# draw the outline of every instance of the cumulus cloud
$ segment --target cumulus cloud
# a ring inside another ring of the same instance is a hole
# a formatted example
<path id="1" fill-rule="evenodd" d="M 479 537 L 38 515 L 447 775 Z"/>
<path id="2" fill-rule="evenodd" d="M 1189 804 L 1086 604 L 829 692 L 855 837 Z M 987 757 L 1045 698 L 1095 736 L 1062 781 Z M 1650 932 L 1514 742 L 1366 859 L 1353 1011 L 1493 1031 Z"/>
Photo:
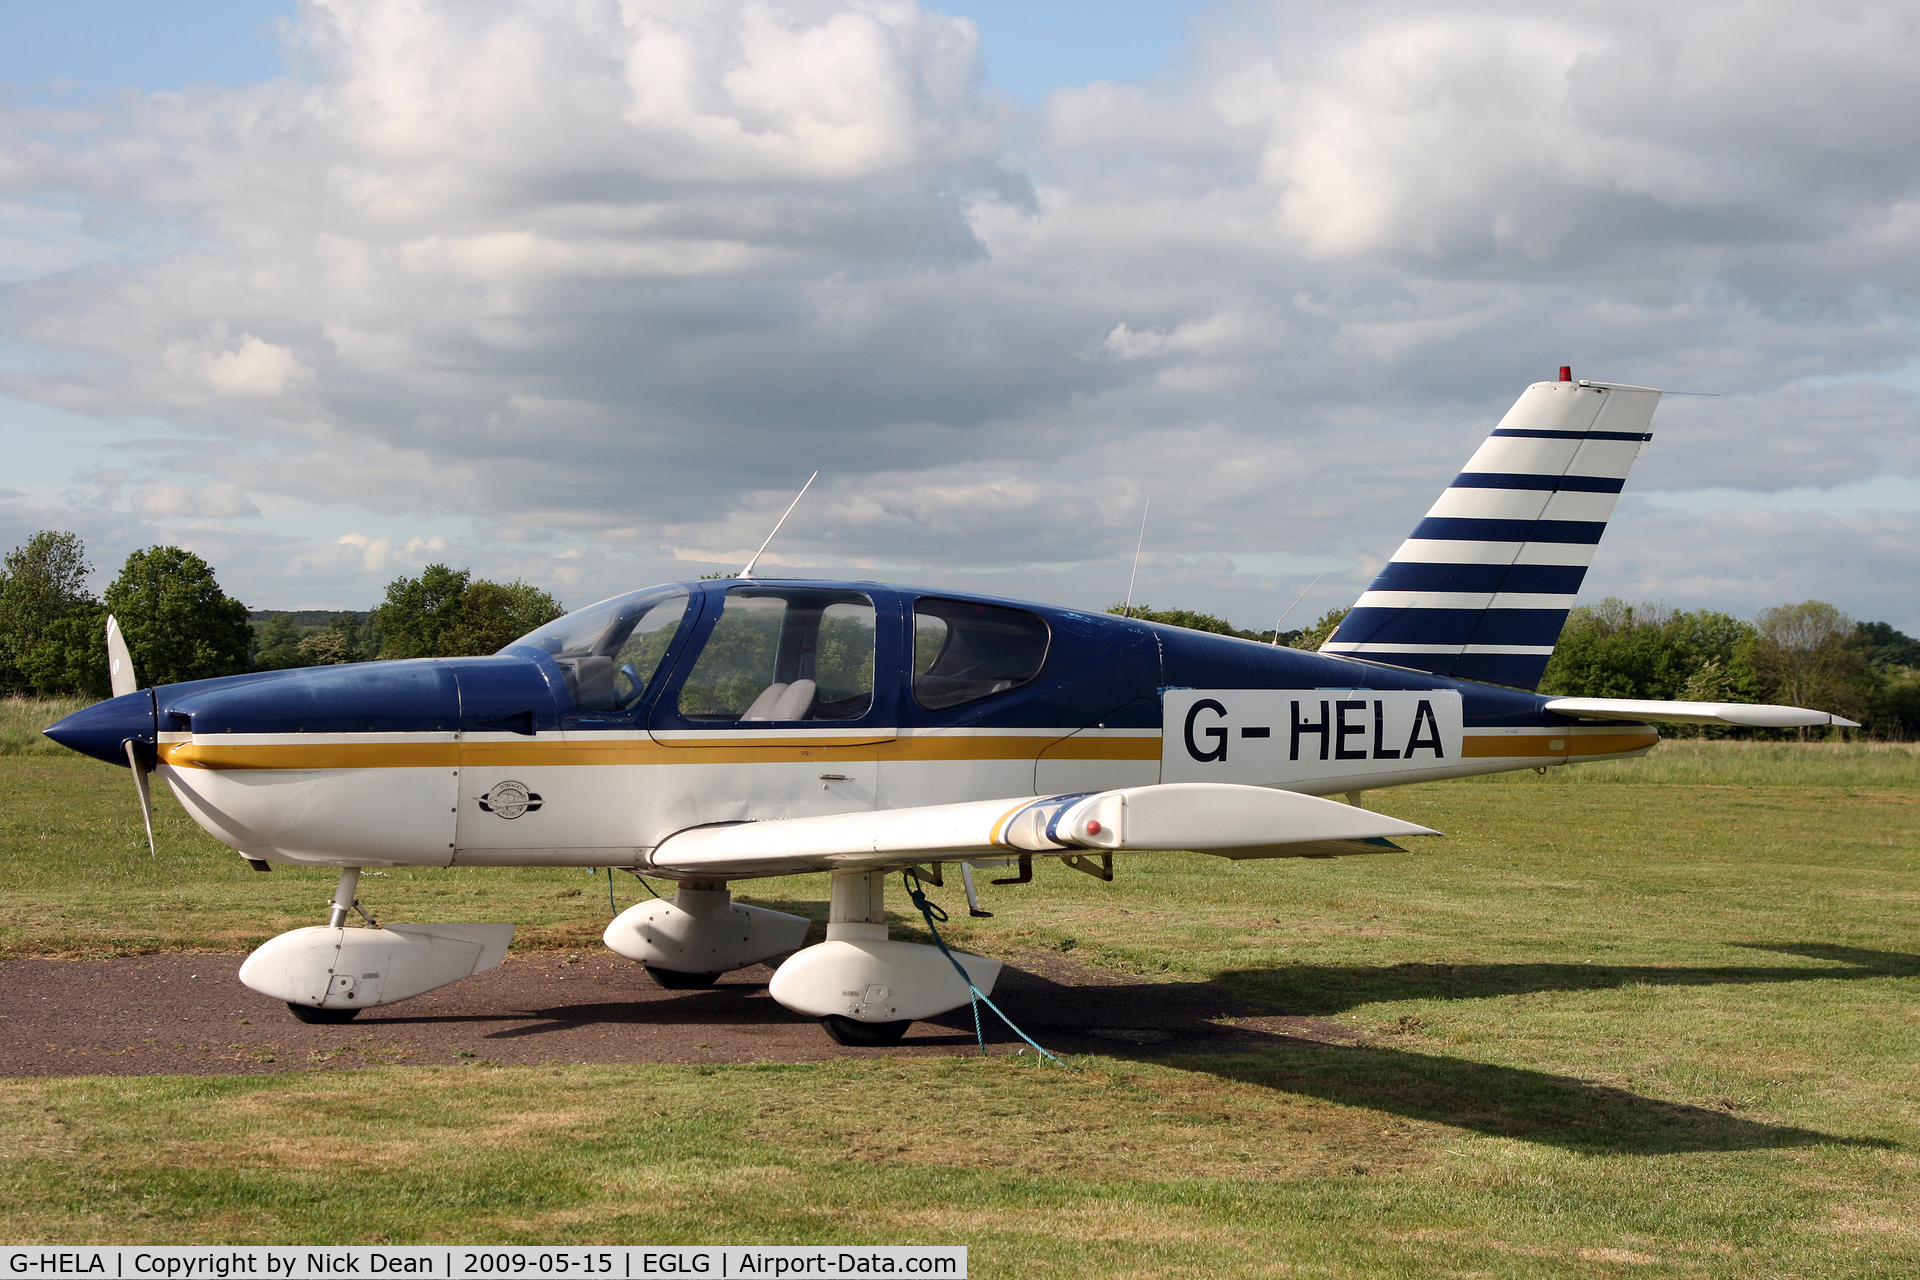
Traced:
<path id="1" fill-rule="evenodd" d="M 357 560 L 357 566 L 370 574 L 385 576 L 400 568 L 410 568 L 426 564 L 428 557 L 446 553 L 449 544 L 444 536 L 437 535 L 424 539 L 415 537 L 397 549 L 390 537 L 348 533 L 335 541 L 340 557 L 350 563 Z"/>
<path id="2" fill-rule="evenodd" d="M 226 482 L 211 481 L 199 486 L 184 486 L 159 477 L 142 482 L 131 495 L 131 506 L 134 513 L 145 519 L 176 517 L 222 518 L 261 515 L 260 511 L 246 496 L 239 485 Z"/>
<path id="3" fill-rule="evenodd" d="M 974 25 L 907 0 L 309 1 L 294 26 L 303 75 L 266 84 L 128 97 L 90 111 L 0 110 L 0 245 L 30 245 L 0 271 L 0 324 L 28 360 L 3 376 L 12 393 L 89 414 L 164 417 L 132 471 L 205 476 L 191 513 L 162 481 L 125 479 L 135 517 L 234 515 L 220 501 L 325 508 L 468 532 L 430 552 L 586 595 L 745 559 L 809 470 L 825 474 L 771 554 L 792 565 L 981 584 L 1100 605 L 1121 593 L 1141 501 L 1155 499 L 1141 595 L 1229 613 L 1260 612 L 1336 562 L 1312 606 L 1354 593 L 1524 384 L 1570 362 L 1580 375 L 1726 394 L 1668 404 L 1636 487 L 1773 490 L 1917 473 L 1914 395 L 1873 377 L 1912 358 L 1920 277 L 1920 16 L 1906 6 L 1771 1 L 1524 6 L 1501 0 L 1225 8 L 1204 21 L 1178 77 L 1060 91 L 1030 115 L 985 90 Z M 237 550 L 263 585 L 376 583 L 429 552 L 414 535 L 302 535 Z M 1691 525 L 1711 574 L 1633 552 L 1645 594 L 1733 599 L 1774 515 Z M 1827 578 L 1833 595 L 1882 597 L 1881 561 L 1856 556 Z"/>
<path id="4" fill-rule="evenodd" d="M 229 341 L 223 325 L 217 325 L 197 340 L 169 342 L 160 354 L 160 368 L 182 386 L 182 392 L 189 396 L 209 392 L 215 396 L 271 398 L 281 396 L 291 386 L 312 381 L 312 370 L 299 362 L 286 347 L 268 343 L 249 333 Z"/>

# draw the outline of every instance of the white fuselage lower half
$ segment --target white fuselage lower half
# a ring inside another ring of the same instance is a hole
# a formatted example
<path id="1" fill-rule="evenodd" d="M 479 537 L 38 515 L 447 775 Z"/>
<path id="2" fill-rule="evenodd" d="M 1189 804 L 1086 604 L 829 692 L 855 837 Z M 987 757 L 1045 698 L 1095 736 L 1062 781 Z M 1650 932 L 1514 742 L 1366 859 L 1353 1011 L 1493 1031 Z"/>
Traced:
<path id="1" fill-rule="evenodd" d="M 1167 730 L 986 729 L 882 732 L 851 739 L 828 730 L 724 730 L 655 737 L 643 733 L 168 735 L 161 742 L 159 772 L 201 827 L 250 858 L 312 865 L 634 866 L 664 838 L 690 827 L 958 803 L 997 797 L 1085 792 L 1185 781 L 1231 782 L 1325 795 L 1445 778 L 1644 754 L 1658 739 L 1642 725 L 1465 730 L 1456 692 L 1356 694 L 1337 707 L 1341 691 L 1167 691 Z"/>

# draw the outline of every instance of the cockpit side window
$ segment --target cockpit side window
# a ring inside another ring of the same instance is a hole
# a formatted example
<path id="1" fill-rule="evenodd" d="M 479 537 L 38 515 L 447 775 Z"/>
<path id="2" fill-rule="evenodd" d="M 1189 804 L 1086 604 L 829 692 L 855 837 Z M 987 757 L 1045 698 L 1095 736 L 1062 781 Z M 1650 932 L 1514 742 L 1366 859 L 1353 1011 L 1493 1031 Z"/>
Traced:
<path id="1" fill-rule="evenodd" d="M 563 672 L 570 697 L 581 709 L 610 711 L 630 709 L 641 701 L 653 680 L 687 610 L 690 597 L 686 587 L 653 588 L 613 598 L 565 616 L 514 642 L 548 652 Z"/>
<path id="2" fill-rule="evenodd" d="M 781 721 L 840 721 L 860 719 L 872 709 L 876 611 L 868 595 L 844 590 L 779 586 L 738 586 L 728 589 L 724 607 L 680 691 L 677 710 L 690 721 L 741 724 Z"/>
<path id="3" fill-rule="evenodd" d="M 1031 681 L 1043 667 L 1051 636 L 1045 620 L 1026 611 L 951 599 L 922 598 L 915 603 L 915 636 L 912 687 L 915 700 L 927 710 L 942 710 L 1002 692 Z"/>

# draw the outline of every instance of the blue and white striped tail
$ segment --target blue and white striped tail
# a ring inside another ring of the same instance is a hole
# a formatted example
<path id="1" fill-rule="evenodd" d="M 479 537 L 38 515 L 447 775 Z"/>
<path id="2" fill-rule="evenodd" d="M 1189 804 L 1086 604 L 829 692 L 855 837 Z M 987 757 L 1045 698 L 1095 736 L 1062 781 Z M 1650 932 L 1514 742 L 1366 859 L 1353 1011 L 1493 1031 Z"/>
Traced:
<path id="1" fill-rule="evenodd" d="M 1651 437 L 1651 419 L 1660 391 L 1605 383 L 1538 382 L 1527 389 L 1359 600 L 1321 651 L 1530 690 L 1536 689 L 1630 468 Z"/>

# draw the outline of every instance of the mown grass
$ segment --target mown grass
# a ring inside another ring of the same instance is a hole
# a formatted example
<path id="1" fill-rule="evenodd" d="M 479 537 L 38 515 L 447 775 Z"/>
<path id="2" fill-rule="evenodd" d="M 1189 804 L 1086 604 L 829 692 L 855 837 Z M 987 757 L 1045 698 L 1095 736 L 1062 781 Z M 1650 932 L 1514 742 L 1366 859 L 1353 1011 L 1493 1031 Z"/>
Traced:
<path id="1" fill-rule="evenodd" d="M 1878 748 L 1681 742 L 1586 782 L 1530 775 L 1370 793 L 1367 803 L 1449 833 L 1382 857 L 1242 864 L 1175 855 L 1124 860 L 1112 885 L 1048 865 L 1031 886 L 987 889 L 993 920 L 955 918 L 950 937 L 990 953 L 1049 947 L 1133 977 L 1111 991 L 1123 1007 L 1132 983 L 1225 984 L 1280 1008 L 1344 1023 L 1353 1045 L 1284 1041 L 1239 1054 L 1143 1061 L 1085 1058 L 1078 1076 L 1005 1058 L 700 1067 L 389 1068 L 284 1077 L 29 1080 L 0 1085 L 0 1231 L 27 1240 L 440 1240 L 970 1243 L 976 1275 L 1837 1276 L 1920 1273 L 1920 921 L 1920 772 Z M 253 872 L 160 801 L 160 858 L 148 859 L 125 773 L 87 760 L 25 757 L 0 761 L 0 946 L 10 955 L 237 948 L 318 915 L 332 880 L 324 871 Z M 574 871 L 395 871 L 361 890 L 393 918 L 519 920 L 521 946 L 589 946 L 607 917 L 604 882 Z M 818 912 L 818 877 L 754 885 L 757 900 Z"/>
<path id="2" fill-rule="evenodd" d="M 1700 739 L 1665 739 L 1647 758 L 1551 768 L 1543 775 L 1528 771 L 1490 775 L 1466 781 L 1479 785 L 1550 785 L 1671 784 L 1810 787 L 1814 786 L 1913 786 L 1920 777 L 1920 744 L 1872 742 L 1717 741 Z"/>

